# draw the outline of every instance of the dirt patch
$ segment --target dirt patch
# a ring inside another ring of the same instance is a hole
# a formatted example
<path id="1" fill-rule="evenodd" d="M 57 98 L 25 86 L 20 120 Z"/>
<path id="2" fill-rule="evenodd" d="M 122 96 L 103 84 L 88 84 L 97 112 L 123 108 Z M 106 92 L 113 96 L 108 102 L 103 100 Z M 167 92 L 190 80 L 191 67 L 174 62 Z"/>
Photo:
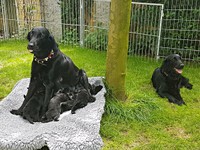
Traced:
<path id="1" fill-rule="evenodd" d="M 191 137 L 190 134 L 186 133 L 185 129 L 178 127 L 169 127 L 167 128 L 166 129 L 166 130 L 171 136 L 184 139 L 187 139 Z"/>
<path id="2" fill-rule="evenodd" d="M 128 146 L 132 149 L 140 146 L 140 145 L 144 145 L 149 143 L 149 140 L 147 136 L 143 135 L 138 135 L 138 138 L 135 140 L 134 141 L 131 145 Z"/>

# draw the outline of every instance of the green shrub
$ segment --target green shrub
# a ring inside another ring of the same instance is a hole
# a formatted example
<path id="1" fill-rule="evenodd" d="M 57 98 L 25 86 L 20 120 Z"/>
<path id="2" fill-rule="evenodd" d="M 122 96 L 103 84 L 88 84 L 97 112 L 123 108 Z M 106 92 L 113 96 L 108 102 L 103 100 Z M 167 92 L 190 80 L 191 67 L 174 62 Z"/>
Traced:
<path id="1" fill-rule="evenodd" d="M 94 29 L 94 31 L 89 30 L 85 32 L 88 33 L 85 36 L 84 45 L 85 45 L 89 48 L 97 50 L 105 50 L 107 49 L 108 39 L 108 33 L 107 29 L 98 28 Z"/>

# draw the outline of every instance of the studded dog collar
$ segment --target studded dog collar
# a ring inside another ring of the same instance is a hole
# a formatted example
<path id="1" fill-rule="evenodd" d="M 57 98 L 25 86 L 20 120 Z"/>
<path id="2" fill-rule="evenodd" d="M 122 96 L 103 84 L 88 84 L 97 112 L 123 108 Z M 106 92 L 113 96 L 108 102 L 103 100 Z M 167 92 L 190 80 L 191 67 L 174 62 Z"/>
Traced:
<path id="1" fill-rule="evenodd" d="M 35 56 L 34 57 L 34 62 L 35 60 L 38 64 L 45 65 L 44 63 L 46 62 L 54 56 L 54 51 L 52 50 L 48 56 L 46 58 L 40 59 Z"/>

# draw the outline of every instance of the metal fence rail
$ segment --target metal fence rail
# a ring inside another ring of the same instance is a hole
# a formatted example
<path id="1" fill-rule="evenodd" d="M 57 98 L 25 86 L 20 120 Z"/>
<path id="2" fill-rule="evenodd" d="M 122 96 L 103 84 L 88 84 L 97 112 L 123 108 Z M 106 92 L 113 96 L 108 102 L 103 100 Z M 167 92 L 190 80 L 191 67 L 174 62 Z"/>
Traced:
<path id="1" fill-rule="evenodd" d="M 56 38 L 57 40 L 67 44 L 78 45 L 97 50 L 107 50 L 110 6 L 110 0 L 50 0 L 46 1 L 36 0 L 0 0 L 0 39 L 13 38 L 24 38 L 29 30 L 33 27 L 42 25 L 48 28 Z M 199 26 L 200 18 L 200 0 L 159 0 L 160 4 L 150 3 L 132 2 L 132 8 L 130 29 L 129 52 L 130 55 L 138 55 L 145 56 L 148 58 L 156 58 L 163 57 L 171 53 L 180 53 L 185 60 L 194 61 L 200 61 L 200 24 Z M 154 0 L 145 0 L 149 2 Z"/>

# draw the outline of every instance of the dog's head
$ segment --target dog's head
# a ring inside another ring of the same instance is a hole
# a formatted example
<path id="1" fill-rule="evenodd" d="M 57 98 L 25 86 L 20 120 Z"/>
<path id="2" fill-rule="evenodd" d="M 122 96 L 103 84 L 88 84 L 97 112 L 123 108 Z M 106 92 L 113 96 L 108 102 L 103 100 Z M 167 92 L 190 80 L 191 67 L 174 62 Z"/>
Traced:
<path id="1" fill-rule="evenodd" d="M 184 67 L 184 65 L 182 61 L 181 62 L 181 57 L 177 54 L 172 54 L 168 56 L 167 56 L 163 62 L 162 66 L 161 67 L 162 72 L 167 73 L 165 74 L 169 74 L 180 75 L 181 74 Z"/>
<path id="2" fill-rule="evenodd" d="M 35 27 L 28 33 L 27 38 L 29 42 L 27 48 L 30 52 L 34 54 L 36 57 L 41 59 L 47 57 L 51 52 L 57 45 L 53 37 L 47 29 L 43 27 Z"/>

